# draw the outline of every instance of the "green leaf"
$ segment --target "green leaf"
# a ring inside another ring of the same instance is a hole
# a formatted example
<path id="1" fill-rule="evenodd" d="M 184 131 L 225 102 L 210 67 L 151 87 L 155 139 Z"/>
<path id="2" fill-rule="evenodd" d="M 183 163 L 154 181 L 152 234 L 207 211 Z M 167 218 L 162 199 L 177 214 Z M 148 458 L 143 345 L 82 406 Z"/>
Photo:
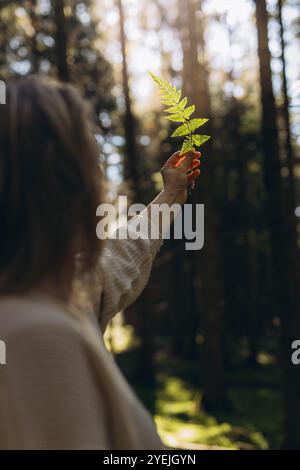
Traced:
<path id="1" fill-rule="evenodd" d="M 151 77 L 160 90 L 163 91 L 167 92 L 169 87 L 169 83 L 161 79 L 154 74 L 150 72 L 149 72 Z M 172 85 L 171 86 L 172 88 Z"/>
<path id="2" fill-rule="evenodd" d="M 178 113 L 177 114 L 169 116 L 166 117 L 166 119 L 170 120 L 170 121 L 182 123 L 185 122 L 185 118 L 181 115 L 183 114 Z"/>
<path id="3" fill-rule="evenodd" d="M 191 140 L 185 140 L 183 143 L 180 153 L 180 155 L 184 154 L 184 153 L 188 152 L 193 149 L 193 147 L 190 141 Z"/>
<path id="4" fill-rule="evenodd" d="M 203 144 L 211 138 L 211 136 L 205 135 L 199 135 L 197 134 L 192 136 L 193 143 L 197 146 L 201 146 Z"/>
<path id="5" fill-rule="evenodd" d="M 194 113 L 195 109 L 195 105 L 193 105 L 189 107 L 184 110 L 183 112 L 186 119 L 190 119 L 188 118 Z"/>
<path id="6" fill-rule="evenodd" d="M 176 104 L 178 104 L 180 100 L 181 96 L 181 90 L 177 90 L 179 91 L 176 91 L 174 99 L 175 99 Z"/>
<path id="7" fill-rule="evenodd" d="M 168 105 L 172 105 L 174 102 L 174 100 L 173 99 L 169 97 L 164 97 L 166 98 L 161 98 L 161 102 L 164 104 Z"/>
<path id="8" fill-rule="evenodd" d="M 173 132 L 172 137 L 185 137 L 180 154 L 190 151 L 195 146 L 200 146 L 210 139 L 210 136 L 206 135 L 194 134 L 195 131 L 209 120 L 205 118 L 198 118 L 190 119 L 191 115 L 195 112 L 195 105 L 193 105 L 186 107 L 188 102 L 187 98 L 181 99 L 181 90 L 179 90 L 174 86 L 166 81 L 161 79 L 149 71 L 151 77 L 161 93 L 161 102 L 169 107 L 164 111 L 170 115 L 165 117 L 170 121 L 175 122 L 183 123 Z"/>
<path id="9" fill-rule="evenodd" d="M 150 71 L 149 73 L 154 82 L 160 85 L 161 79 L 158 78 L 155 74 Z"/>
<path id="10" fill-rule="evenodd" d="M 195 118 L 190 121 L 190 126 L 192 131 L 194 131 L 205 124 L 207 121 L 208 123 L 208 119 L 202 118 Z"/>
<path id="11" fill-rule="evenodd" d="M 174 132 L 171 137 L 178 137 L 182 136 L 189 135 L 190 132 L 188 127 L 187 124 L 182 124 L 184 125 L 179 126 Z"/>
<path id="12" fill-rule="evenodd" d="M 170 113 L 178 113 L 178 106 L 176 105 L 177 106 L 173 106 L 164 110 L 164 112 L 172 114 Z"/>
<path id="13" fill-rule="evenodd" d="M 165 112 L 170 113 L 176 113 L 176 115 L 179 111 L 183 111 L 187 103 L 187 98 L 184 98 L 179 104 L 171 107 L 165 110 Z"/>
<path id="14" fill-rule="evenodd" d="M 180 110 L 184 110 L 185 106 L 186 106 L 187 102 L 188 101 L 186 97 L 182 99 L 178 106 L 180 109 Z"/>

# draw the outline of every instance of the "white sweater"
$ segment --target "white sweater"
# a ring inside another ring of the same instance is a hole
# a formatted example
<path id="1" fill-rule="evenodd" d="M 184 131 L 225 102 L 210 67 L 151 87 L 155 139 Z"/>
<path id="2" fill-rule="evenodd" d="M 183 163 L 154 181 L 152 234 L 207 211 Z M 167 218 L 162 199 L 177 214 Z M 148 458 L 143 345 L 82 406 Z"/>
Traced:
<path id="1" fill-rule="evenodd" d="M 134 301 L 146 285 L 151 269 L 153 259 L 161 244 L 161 239 L 152 239 L 144 237 L 144 239 L 107 240 L 93 277 L 94 281 L 87 294 L 84 280 L 76 286 L 77 299 L 68 307 L 53 299 L 34 295 L 23 297 L 6 297 L 0 299 L 0 339 L 6 342 L 6 365 L 0 365 L 0 449 L 158 449 L 163 447 L 150 416 L 130 388 L 104 344 L 102 335 L 110 319 L 119 311 Z M 129 223 L 129 231 L 134 230 Z"/>

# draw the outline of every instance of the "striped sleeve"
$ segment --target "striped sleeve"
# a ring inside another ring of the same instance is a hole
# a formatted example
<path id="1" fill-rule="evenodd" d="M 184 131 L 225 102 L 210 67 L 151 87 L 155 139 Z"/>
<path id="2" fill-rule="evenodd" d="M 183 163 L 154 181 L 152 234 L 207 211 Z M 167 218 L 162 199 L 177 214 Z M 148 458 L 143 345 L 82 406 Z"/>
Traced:
<path id="1" fill-rule="evenodd" d="M 104 331 L 108 323 L 114 315 L 134 302 L 141 293 L 145 286 L 149 278 L 154 258 L 158 251 L 162 243 L 162 238 L 157 226 L 153 224 L 147 216 L 143 215 L 134 217 L 126 226 L 120 228 L 115 234 L 115 238 L 108 239 L 99 260 L 97 268 L 102 289 L 100 306 L 98 313 L 102 331 Z"/>

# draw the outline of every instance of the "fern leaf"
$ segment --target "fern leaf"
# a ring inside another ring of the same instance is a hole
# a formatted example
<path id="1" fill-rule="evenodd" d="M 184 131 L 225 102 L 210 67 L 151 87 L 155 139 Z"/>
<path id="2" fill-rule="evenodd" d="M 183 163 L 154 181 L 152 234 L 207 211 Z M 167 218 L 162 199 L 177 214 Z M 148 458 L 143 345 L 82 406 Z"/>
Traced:
<path id="1" fill-rule="evenodd" d="M 177 90 L 175 94 L 175 97 L 174 97 L 176 104 L 178 104 L 180 100 L 181 96 L 181 92 L 182 94 L 181 90 Z"/>
<path id="2" fill-rule="evenodd" d="M 176 113 L 177 115 L 178 111 L 178 107 L 177 105 L 166 109 L 164 112 L 172 114 L 173 113 L 175 114 Z"/>
<path id="3" fill-rule="evenodd" d="M 171 107 L 165 110 L 166 113 L 176 113 L 176 114 L 180 111 L 182 111 L 184 116 L 185 110 L 186 109 L 184 109 L 187 103 L 187 98 L 184 98 L 179 104 Z"/>
<path id="4" fill-rule="evenodd" d="M 185 119 L 189 119 L 192 114 L 194 113 L 195 109 L 195 105 L 191 105 L 193 106 L 190 106 L 183 111 Z"/>
<path id="5" fill-rule="evenodd" d="M 190 131 L 188 125 L 186 124 L 182 124 L 184 125 L 179 126 L 173 133 L 171 137 L 177 137 L 189 135 Z"/>
<path id="6" fill-rule="evenodd" d="M 175 99 L 177 93 L 177 89 L 176 86 L 174 86 L 172 87 L 171 96 Z"/>
<path id="7" fill-rule="evenodd" d="M 180 109 L 180 110 L 184 110 L 185 106 L 186 108 L 187 101 L 188 101 L 186 97 L 182 99 L 178 106 Z"/>
<path id="8" fill-rule="evenodd" d="M 197 134 L 192 136 L 193 144 L 197 146 L 200 146 L 210 139 L 210 136 L 206 135 L 199 135 Z"/>
<path id="9" fill-rule="evenodd" d="M 192 150 L 193 148 L 193 147 L 189 139 L 184 141 L 181 149 L 180 154 L 181 155 Z"/>
<path id="10" fill-rule="evenodd" d="M 153 81 L 159 85 L 160 85 L 161 79 L 158 78 L 154 73 L 150 72 L 149 73 L 150 75 L 153 80 Z"/>
<path id="11" fill-rule="evenodd" d="M 161 79 L 154 74 L 150 72 L 150 75 L 151 77 L 158 87 L 159 88 L 162 90 L 166 90 L 167 89 L 169 84 L 165 81 Z"/>
<path id="12" fill-rule="evenodd" d="M 190 127 L 192 131 L 194 131 L 205 124 L 208 120 L 209 119 L 201 118 L 195 118 L 197 119 L 192 119 L 190 122 Z"/>
<path id="13" fill-rule="evenodd" d="M 161 79 L 149 71 L 151 77 L 161 93 L 161 102 L 169 107 L 164 111 L 170 115 L 165 117 L 170 121 L 175 122 L 182 123 L 173 133 L 171 137 L 185 137 L 180 153 L 180 155 L 193 149 L 193 146 L 200 146 L 209 140 L 210 136 L 206 135 L 195 134 L 195 131 L 209 120 L 205 118 L 198 118 L 190 119 L 191 115 L 195 112 L 195 105 L 191 105 L 187 107 L 188 101 L 186 97 L 181 98 L 182 93 L 176 87 L 166 81 Z"/>
<path id="14" fill-rule="evenodd" d="M 160 99 L 162 100 L 160 101 L 164 104 L 165 104 L 169 106 L 173 104 L 174 104 L 174 99 L 170 97 L 164 97 Z"/>
<path id="15" fill-rule="evenodd" d="M 171 120 L 169 121 L 175 122 L 184 123 L 185 121 L 184 115 L 183 117 L 182 114 L 176 113 L 178 114 L 174 114 L 166 117 L 166 119 Z"/>

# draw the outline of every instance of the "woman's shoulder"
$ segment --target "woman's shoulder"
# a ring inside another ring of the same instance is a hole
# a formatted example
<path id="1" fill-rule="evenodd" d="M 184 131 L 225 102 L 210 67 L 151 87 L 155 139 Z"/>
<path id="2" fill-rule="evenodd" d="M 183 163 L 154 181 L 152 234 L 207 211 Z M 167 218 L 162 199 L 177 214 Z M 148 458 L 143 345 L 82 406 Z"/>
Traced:
<path id="1" fill-rule="evenodd" d="M 6 364 L 0 367 L 0 412 L 1 418 L 0 429 L 5 429 L 5 436 L 0 436 L 0 448 L 30 448 L 39 449 L 60 448 L 65 449 L 110 448 L 106 412 L 105 397 L 101 381 L 97 379 L 87 346 L 87 342 L 79 327 L 79 322 L 55 302 L 34 299 L 0 299 L 0 334 L 6 345 Z"/>
<path id="2" fill-rule="evenodd" d="M 0 372 L 7 378 L 12 377 L 14 382 L 22 383 L 30 378 L 29 382 L 34 379 L 36 383 L 55 383 L 57 379 L 61 383 L 68 383 L 74 379 L 79 380 L 86 369 L 93 369 L 88 352 L 88 344 L 80 326 L 79 320 L 70 314 L 60 303 L 53 300 L 40 297 L 31 298 L 27 297 L 0 299 L 0 338 L 6 346 L 6 364 Z M 6 380 L 6 385 L 10 382 Z"/>
<path id="3" fill-rule="evenodd" d="M 0 339 L 4 341 L 16 335 L 30 336 L 30 333 L 43 332 L 47 332 L 51 335 L 51 331 L 55 330 L 68 335 L 74 336 L 74 339 L 80 337 L 78 328 L 76 328 L 76 320 L 73 316 L 69 314 L 61 303 L 57 301 L 43 297 L 15 296 L 11 296 L 0 299 Z"/>

